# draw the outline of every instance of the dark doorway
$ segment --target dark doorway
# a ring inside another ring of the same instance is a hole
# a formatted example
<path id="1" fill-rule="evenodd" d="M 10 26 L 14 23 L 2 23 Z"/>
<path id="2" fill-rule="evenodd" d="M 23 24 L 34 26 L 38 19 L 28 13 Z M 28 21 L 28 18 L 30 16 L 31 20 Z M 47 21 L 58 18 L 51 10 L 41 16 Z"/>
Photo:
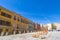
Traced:
<path id="1" fill-rule="evenodd" d="M 0 37 L 1 35 L 2 29 L 0 29 Z"/>

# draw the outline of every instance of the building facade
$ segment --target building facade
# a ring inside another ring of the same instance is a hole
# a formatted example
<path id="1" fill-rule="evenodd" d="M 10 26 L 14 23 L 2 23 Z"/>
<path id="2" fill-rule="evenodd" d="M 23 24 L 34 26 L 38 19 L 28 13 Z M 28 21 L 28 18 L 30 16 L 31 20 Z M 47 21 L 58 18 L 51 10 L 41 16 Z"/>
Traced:
<path id="1" fill-rule="evenodd" d="M 34 30 L 37 31 L 41 31 L 41 25 L 37 23 L 35 23 Z"/>
<path id="2" fill-rule="evenodd" d="M 14 12 L 8 10 L 0 6 L 0 34 L 3 35 L 7 34 L 5 35 L 10 34 L 15 34 L 28 32 L 30 31 L 34 31 L 34 22 L 33 22 L 30 20 L 29 20 L 22 16 L 17 14 Z M 32 29 L 33 30 L 31 30 L 31 29 Z"/>

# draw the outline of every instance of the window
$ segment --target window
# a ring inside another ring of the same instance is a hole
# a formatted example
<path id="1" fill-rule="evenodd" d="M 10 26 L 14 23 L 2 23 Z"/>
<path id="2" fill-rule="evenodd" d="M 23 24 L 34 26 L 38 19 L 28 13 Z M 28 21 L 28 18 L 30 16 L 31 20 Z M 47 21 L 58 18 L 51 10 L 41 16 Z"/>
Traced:
<path id="1" fill-rule="evenodd" d="M 0 19 L 0 25 L 2 25 L 2 21 Z"/>
<path id="2" fill-rule="evenodd" d="M 27 20 L 23 19 L 21 19 L 21 22 L 28 24 Z"/>
<path id="3" fill-rule="evenodd" d="M 20 21 L 20 18 L 18 16 L 18 21 Z"/>
<path id="4" fill-rule="evenodd" d="M 21 17 L 21 22 L 25 23 L 24 22 L 24 21 Z"/>
<path id="5" fill-rule="evenodd" d="M 6 26 L 10 26 L 10 22 L 6 22 Z"/>
<path id="6" fill-rule="evenodd" d="M 5 21 L 2 20 L 1 24 L 2 22 L 2 25 L 5 25 Z"/>
<path id="7" fill-rule="evenodd" d="M 0 20 L 0 25 L 10 26 L 11 23 L 7 21 Z"/>
<path id="8" fill-rule="evenodd" d="M 6 17 L 11 18 L 11 15 L 6 14 Z"/>
<path id="9" fill-rule="evenodd" d="M 14 20 L 16 20 L 16 16 L 14 16 Z"/>
<path id="10" fill-rule="evenodd" d="M 5 16 L 7 15 L 3 12 L 1 12 L 2 17 L 3 16 Z"/>
<path id="11" fill-rule="evenodd" d="M 1 12 L 1 8 L 0 10 Z"/>
<path id="12" fill-rule="evenodd" d="M 0 21 L 0 25 L 5 25 L 5 21 L 1 20 Z"/>
<path id="13" fill-rule="evenodd" d="M 1 12 L 1 15 L 6 17 L 11 18 L 11 15 L 7 14 L 3 12 Z"/>

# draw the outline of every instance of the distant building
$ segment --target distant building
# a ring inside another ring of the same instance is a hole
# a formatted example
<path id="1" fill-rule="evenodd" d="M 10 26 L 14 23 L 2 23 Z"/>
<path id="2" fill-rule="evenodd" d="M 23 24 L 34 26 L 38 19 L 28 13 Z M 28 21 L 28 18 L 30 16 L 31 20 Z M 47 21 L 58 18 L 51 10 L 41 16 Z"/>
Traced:
<path id="1" fill-rule="evenodd" d="M 56 26 L 56 30 L 60 30 L 60 23 L 53 23 L 54 26 Z M 52 24 L 45 24 L 48 26 L 48 30 L 54 30 L 52 28 Z"/>
<path id="2" fill-rule="evenodd" d="M 60 23 L 55 23 L 56 29 L 56 30 L 60 30 Z"/>
<path id="3" fill-rule="evenodd" d="M 46 24 L 42 24 L 42 26 L 41 30 L 44 31 L 48 31 L 48 25 Z"/>
<path id="4" fill-rule="evenodd" d="M 41 31 L 41 28 L 40 24 L 36 23 L 35 24 L 34 29 L 37 31 Z"/>

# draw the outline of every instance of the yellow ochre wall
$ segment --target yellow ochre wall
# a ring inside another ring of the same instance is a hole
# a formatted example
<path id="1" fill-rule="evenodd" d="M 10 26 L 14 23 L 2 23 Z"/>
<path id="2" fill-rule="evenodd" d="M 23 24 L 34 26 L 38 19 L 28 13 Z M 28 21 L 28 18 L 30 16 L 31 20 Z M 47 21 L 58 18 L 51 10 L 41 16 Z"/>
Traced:
<path id="1" fill-rule="evenodd" d="M 0 10 L 0 14 L 1 14 L 1 12 L 3 12 L 12 16 L 11 18 L 8 18 L 0 15 L 0 21 L 2 19 L 11 22 L 11 26 L 10 27 L 3 26 L 2 31 L 4 32 L 5 29 L 8 29 L 9 32 L 12 32 L 12 30 L 15 30 L 16 31 L 16 27 L 18 26 L 19 29 L 19 31 L 21 31 L 20 28 L 22 26 L 24 27 L 24 30 L 27 30 L 29 26 L 29 24 L 28 24 L 30 20 L 28 20 L 20 15 L 16 14 L 15 12 L 10 11 L 2 7 L 0 7 L 1 10 Z M 28 22 L 28 23 L 23 23 L 23 22 L 21 22 L 21 19 L 23 19 L 24 21 Z M 17 19 L 16 20 L 14 20 L 14 16 L 16 16 Z M 18 16 L 20 18 L 20 21 L 17 20 L 18 19 Z M 13 24 L 15 24 L 13 25 Z M 16 25 L 18 25 L 16 26 Z M 0 27 L 1 27 L 1 26 Z"/>

